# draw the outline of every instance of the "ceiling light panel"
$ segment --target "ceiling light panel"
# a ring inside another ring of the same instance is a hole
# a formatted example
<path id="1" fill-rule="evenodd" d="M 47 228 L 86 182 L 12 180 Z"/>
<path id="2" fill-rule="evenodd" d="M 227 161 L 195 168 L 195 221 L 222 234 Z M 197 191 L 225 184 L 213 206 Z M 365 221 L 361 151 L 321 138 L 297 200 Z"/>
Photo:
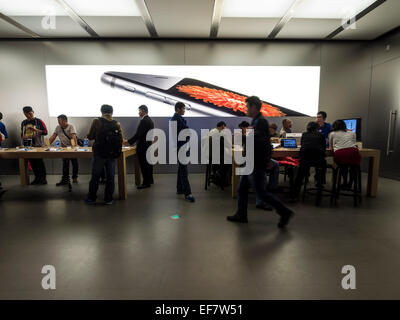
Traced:
<path id="1" fill-rule="evenodd" d="M 141 16 L 139 9 L 136 4 L 136 0 L 70 0 L 65 0 L 78 15 L 83 16 Z"/>
<path id="2" fill-rule="evenodd" d="M 352 18 L 375 2 L 377 0 L 303 0 L 296 9 L 293 15 L 294 18 L 304 18 L 327 19 L 347 19 Z"/>
<path id="3" fill-rule="evenodd" d="M 273 18 L 281 18 L 287 11 L 294 2 L 294 0 L 224 0 L 223 4 L 222 13 L 222 17 L 244 17 Z"/>
<path id="4" fill-rule="evenodd" d="M 0 12 L 8 16 L 44 16 L 49 14 L 59 16 L 66 16 L 66 13 L 62 7 L 57 3 L 53 0 L 0 0 Z"/>

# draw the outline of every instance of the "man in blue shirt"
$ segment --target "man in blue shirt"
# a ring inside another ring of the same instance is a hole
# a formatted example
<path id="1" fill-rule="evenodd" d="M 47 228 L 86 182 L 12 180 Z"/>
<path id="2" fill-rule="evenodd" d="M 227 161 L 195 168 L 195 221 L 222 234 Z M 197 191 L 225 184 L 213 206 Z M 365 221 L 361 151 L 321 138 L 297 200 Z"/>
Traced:
<path id="1" fill-rule="evenodd" d="M 327 148 L 329 144 L 329 140 L 328 137 L 331 130 L 331 124 L 326 122 L 327 114 L 327 113 L 323 111 L 319 111 L 317 114 L 316 122 L 317 122 L 319 126 L 318 131 L 319 132 L 324 135 L 326 142 Z"/>
<path id="2" fill-rule="evenodd" d="M 0 134 L 2 134 L 1 138 L 0 139 L 0 148 L 1 146 L 2 141 L 8 138 L 8 134 L 5 126 L 1 121 L 3 118 L 3 116 L 1 112 L 0 113 Z"/>
<path id="3" fill-rule="evenodd" d="M 177 185 L 177 194 L 184 194 L 186 200 L 190 202 L 196 201 L 191 192 L 191 187 L 188 178 L 188 172 L 187 165 L 183 164 L 179 161 L 179 156 L 178 158 L 178 162 Z M 175 106 L 175 112 L 174 116 L 169 121 L 176 121 L 177 127 L 177 136 L 176 138 L 177 152 L 179 155 L 179 149 L 188 142 L 186 141 L 179 141 L 178 139 L 179 133 L 183 130 L 188 128 L 186 121 L 183 117 L 186 108 L 185 104 L 181 102 L 177 102 Z"/>

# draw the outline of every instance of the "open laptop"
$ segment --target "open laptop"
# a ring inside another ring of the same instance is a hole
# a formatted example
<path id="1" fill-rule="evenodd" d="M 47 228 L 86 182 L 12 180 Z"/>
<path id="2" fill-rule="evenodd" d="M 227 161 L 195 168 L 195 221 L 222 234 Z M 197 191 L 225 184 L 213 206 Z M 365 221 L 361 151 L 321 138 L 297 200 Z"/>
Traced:
<path id="1" fill-rule="evenodd" d="M 297 142 L 295 138 L 283 138 L 285 139 L 281 139 L 281 147 L 286 148 L 297 148 Z"/>

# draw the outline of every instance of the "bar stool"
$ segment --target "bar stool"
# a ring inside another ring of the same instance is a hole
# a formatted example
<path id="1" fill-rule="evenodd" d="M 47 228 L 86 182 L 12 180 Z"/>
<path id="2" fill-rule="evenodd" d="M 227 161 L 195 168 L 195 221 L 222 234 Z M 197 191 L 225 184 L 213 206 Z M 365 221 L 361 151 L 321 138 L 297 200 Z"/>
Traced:
<path id="1" fill-rule="evenodd" d="M 331 202 L 336 205 L 340 197 L 340 195 L 345 196 L 353 196 L 353 204 L 355 208 L 358 204 L 362 202 L 362 188 L 361 173 L 361 169 L 360 165 L 350 165 L 338 164 L 336 168 L 334 169 Z M 342 179 L 347 172 L 349 174 L 350 182 L 350 187 L 346 193 L 343 189 L 342 184 Z"/>
<path id="2" fill-rule="evenodd" d="M 323 185 L 322 181 L 324 178 L 324 173 L 328 169 L 333 169 L 332 165 L 327 164 L 323 164 L 325 165 L 312 165 L 308 168 L 314 168 L 315 170 L 316 187 L 311 188 L 307 188 L 309 181 L 309 174 L 305 176 L 305 179 L 303 189 L 302 202 L 304 202 L 306 197 L 306 194 L 308 194 L 316 196 L 316 203 L 315 201 L 316 206 L 320 206 L 322 201 L 323 196 L 331 196 L 331 190 L 325 189 Z"/>

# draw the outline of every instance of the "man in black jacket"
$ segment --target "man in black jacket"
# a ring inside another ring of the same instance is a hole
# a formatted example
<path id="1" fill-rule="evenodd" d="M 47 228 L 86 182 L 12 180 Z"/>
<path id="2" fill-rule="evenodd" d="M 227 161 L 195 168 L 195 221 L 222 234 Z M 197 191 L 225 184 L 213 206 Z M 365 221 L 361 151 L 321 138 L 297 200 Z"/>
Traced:
<path id="1" fill-rule="evenodd" d="M 153 165 L 149 164 L 146 158 L 146 154 L 147 150 L 151 145 L 153 141 L 147 141 L 146 138 L 147 134 L 150 130 L 154 129 L 154 123 L 148 115 L 148 109 L 146 105 L 142 105 L 138 108 L 139 112 L 139 116 L 141 119 L 138 126 L 136 133 L 132 138 L 128 140 L 128 143 L 132 145 L 136 143 L 136 150 L 141 169 L 143 180 L 142 184 L 136 188 L 141 189 L 148 188 L 154 183 L 153 178 Z"/>
<path id="2" fill-rule="evenodd" d="M 249 175 L 243 175 L 241 178 L 238 190 L 238 209 L 235 215 L 226 217 L 228 221 L 244 223 L 247 223 L 248 190 L 251 184 L 254 187 L 257 197 L 275 208 L 280 218 L 278 225 L 279 228 L 284 228 L 288 223 L 294 213 L 288 208 L 276 197 L 272 194 L 266 191 L 264 183 L 266 171 L 271 165 L 271 160 L 272 148 L 270 143 L 269 128 L 269 123 L 262 115 L 260 111 L 262 104 L 261 100 L 257 97 L 253 96 L 246 99 L 247 107 L 247 115 L 253 119 L 251 125 L 254 131 L 254 167 L 253 172 Z"/>

